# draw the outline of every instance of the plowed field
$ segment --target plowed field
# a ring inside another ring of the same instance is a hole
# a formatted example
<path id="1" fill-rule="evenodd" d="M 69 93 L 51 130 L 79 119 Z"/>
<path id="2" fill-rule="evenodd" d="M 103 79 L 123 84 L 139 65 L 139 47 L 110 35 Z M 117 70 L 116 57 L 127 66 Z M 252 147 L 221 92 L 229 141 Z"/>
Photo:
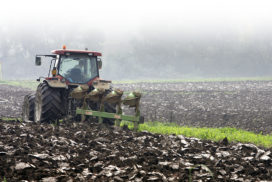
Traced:
<path id="1" fill-rule="evenodd" d="M 31 123 L 7 122 L 2 121 L 0 127 L 0 164 L 1 168 L 0 172 L 0 176 L 5 177 L 9 181 L 17 181 L 22 180 L 33 181 L 138 181 L 190 181 L 188 179 L 208 181 L 247 181 L 272 180 L 271 176 L 272 172 L 271 150 L 267 149 L 263 150 L 251 144 L 228 144 L 227 140 L 220 143 L 208 141 L 203 141 L 192 138 L 186 138 L 182 136 L 166 136 L 144 132 L 134 132 L 124 129 L 115 128 L 94 123 L 72 123 L 62 124 L 58 127 L 49 124 L 41 125 Z"/>

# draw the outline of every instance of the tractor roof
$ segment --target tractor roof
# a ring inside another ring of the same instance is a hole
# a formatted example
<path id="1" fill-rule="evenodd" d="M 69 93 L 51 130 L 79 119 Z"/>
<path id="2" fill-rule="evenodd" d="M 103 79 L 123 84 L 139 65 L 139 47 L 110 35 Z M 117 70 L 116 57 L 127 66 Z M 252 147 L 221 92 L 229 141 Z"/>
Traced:
<path id="1" fill-rule="evenodd" d="M 93 54 L 95 56 L 102 56 L 102 54 L 98 52 L 89 51 L 85 50 L 71 50 L 62 49 L 58 50 L 55 50 L 51 51 L 53 54 L 62 55 L 66 53 L 72 53 L 87 54 Z"/>

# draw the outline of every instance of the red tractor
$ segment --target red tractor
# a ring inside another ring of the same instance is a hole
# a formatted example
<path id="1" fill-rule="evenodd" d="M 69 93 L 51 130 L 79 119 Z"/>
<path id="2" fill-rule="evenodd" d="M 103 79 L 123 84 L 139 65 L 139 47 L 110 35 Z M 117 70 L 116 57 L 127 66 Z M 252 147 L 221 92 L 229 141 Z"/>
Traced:
<path id="1" fill-rule="evenodd" d="M 140 117 L 139 106 L 139 102 L 141 94 L 136 92 L 130 93 L 127 98 L 122 100 L 123 91 L 119 90 L 113 90 L 110 85 L 112 81 L 101 80 L 99 77 L 99 71 L 102 67 L 102 62 L 100 58 L 101 54 L 102 53 L 85 50 L 67 50 L 64 45 L 62 50 L 53 50 L 51 55 L 36 55 L 35 64 L 40 67 L 42 57 L 52 57 L 48 77 L 41 77 L 37 81 L 44 78 L 43 82 L 39 84 L 35 94 L 30 94 L 25 96 L 24 100 L 22 117 L 24 121 L 45 122 L 54 122 L 63 119 L 76 119 L 81 118 L 81 120 L 88 118 L 85 116 L 92 116 L 92 118 L 99 118 L 100 123 L 101 122 L 113 124 L 113 120 L 130 120 L 136 122 L 143 122 L 143 117 Z M 136 112 L 135 116 L 130 116 L 122 115 L 121 103 L 134 107 Z"/>

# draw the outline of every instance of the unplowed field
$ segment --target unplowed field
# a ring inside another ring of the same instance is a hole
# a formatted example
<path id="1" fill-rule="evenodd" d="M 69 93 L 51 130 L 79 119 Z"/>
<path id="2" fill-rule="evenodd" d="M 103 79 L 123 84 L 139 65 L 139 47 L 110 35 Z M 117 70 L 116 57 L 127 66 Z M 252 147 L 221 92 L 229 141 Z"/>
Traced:
<path id="1" fill-rule="evenodd" d="M 231 144 L 226 140 L 219 142 L 206 141 L 180 136 L 167 136 L 142 132 L 137 133 L 124 129 L 84 122 L 62 123 L 59 127 L 48 124 L 21 123 L 14 121 L 0 121 L 0 178 L 4 177 L 9 181 L 31 180 L 38 181 L 187 181 L 191 180 L 214 181 L 249 181 L 272 180 L 272 149 L 262 149 L 250 144 Z M 143 92 L 142 105 L 142 112 L 148 119 L 177 122 L 184 125 L 213 127 L 230 126 L 258 132 L 270 133 L 272 128 L 271 120 L 272 116 L 271 98 L 272 82 L 207 82 L 205 83 L 152 83 L 126 84 L 114 85 L 127 91 L 138 89 Z M 7 117 L 20 117 L 22 97 L 31 90 L 5 85 L 0 85 L 0 115 Z"/>
<path id="2" fill-rule="evenodd" d="M 115 85 L 127 91 L 135 89 L 141 90 L 143 93 L 141 108 L 143 114 L 147 120 L 153 120 L 172 122 L 178 123 L 182 125 L 205 127 L 226 127 L 224 126 L 239 128 L 258 133 L 262 132 L 265 134 L 272 132 L 272 81 L 246 81 L 242 82 L 216 82 L 178 83 L 149 83 L 127 84 Z"/>

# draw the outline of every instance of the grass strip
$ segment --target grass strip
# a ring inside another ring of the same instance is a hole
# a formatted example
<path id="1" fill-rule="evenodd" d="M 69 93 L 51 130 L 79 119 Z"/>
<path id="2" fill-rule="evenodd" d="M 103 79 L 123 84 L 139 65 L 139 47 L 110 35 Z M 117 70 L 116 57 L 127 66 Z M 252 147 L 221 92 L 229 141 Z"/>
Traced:
<path id="1" fill-rule="evenodd" d="M 29 88 L 33 90 L 36 90 L 37 86 L 38 86 L 39 82 L 35 81 L 30 81 L 22 80 L 24 81 L 17 80 L 19 81 L 11 80 L 13 81 L 3 80 L 1 81 L 0 82 L 0 86 L 1 84 L 5 84 L 9 85 L 22 87 L 27 88 Z"/>
<path id="2" fill-rule="evenodd" d="M 0 121 L 20 121 L 21 123 L 22 119 L 23 118 L 19 118 L 7 117 L 0 117 Z"/>
<path id="3" fill-rule="evenodd" d="M 169 83 L 188 82 L 228 82 L 247 81 L 271 81 L 272 79 L 272 77 L 230 77 L 228 78 L 192 78 L 174 79 L 170 79 L 160 80 L 162 79 L 154 80 L 156 79 L 152 80 L 127 80 L 113 81 L 114 84 L 126 84 L 145 83 Z M 0 80 L 0 85 L 2 84 L 6 84 L 10 85 L 23 87 L 25 88 L 29 88 L 35 91 L 38 85 L 40 83 L 36 81 L 24 80 Z"/>
<path id="4" fill-rule="evenodd" d="M 226 77 L 222 78 L 218 77 L 220 78 L 191 78 L 177 79 L 153 80 L 152 79 L 148 80 L 129 80 L 113 81 L 114 84 L 125 84 L 142 83 L 168 83 L 187 82 L 229 82 L 248 81 L 271 81 L 272 79 L 272 77 Z"/>
<path id="5" fill-rule="evenodd" d="M 258 134 L 251 132 L 239 129 L 226 127 L 220 128 L 207 128 L 205 127 L 203 128 L 194 127 L 182 126 L 177 125 L 179 124 L 171 123 L 151 122 L 147 122 L 139 125 L 139 131 L 147 131 L 152 133 L 163 134 L 170 135 L 168 134 L 182 135 L 188 137 L 193 137 L 206 140 L 218 141 L 223 140 L 226 136 L 228 139 L 228 141 L 232 142 L 251 143 L 261 147 L 270 148 L 272 147 L 272 135 L 268 135 Z M 120 126 L 127 125 L 129 129 L 133 129 L 133 123 L 131 122 L 123 121 Z"/>

